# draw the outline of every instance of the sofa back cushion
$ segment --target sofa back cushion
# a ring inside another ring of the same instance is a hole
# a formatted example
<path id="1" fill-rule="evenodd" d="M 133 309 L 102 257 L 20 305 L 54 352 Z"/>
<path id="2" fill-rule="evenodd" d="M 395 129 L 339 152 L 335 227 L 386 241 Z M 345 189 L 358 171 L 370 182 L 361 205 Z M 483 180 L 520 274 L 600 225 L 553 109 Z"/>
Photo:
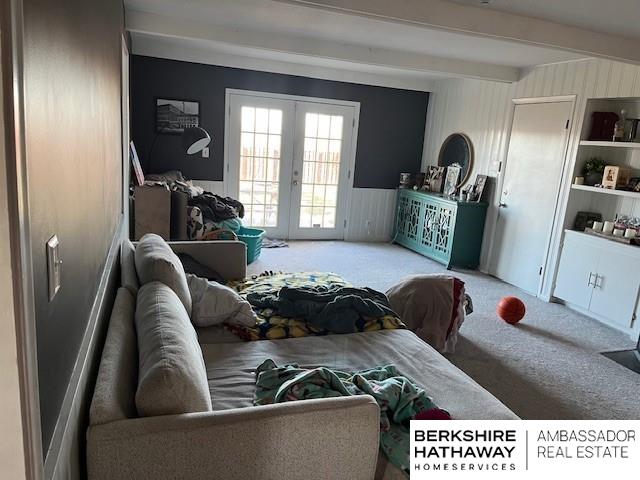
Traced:
<path id="1" fill-rule="evenodd" d="M 142 285 L 152 282 L 160 282 L 166 285 L 172 289 L 181 301 L 189 316 L 191 315 L 192 303 L 191 297 L 184 269 L 182 264 L 179 259 L 166 242 L 159 236 L 155 234 L 145 234 L 138 244 L 135 251 L 135 265 L 137 272 L 138 279 Z"/>
<path id="2" fill-rule="evenodd" d="M 137 276 L 135 264 L 135 248 L 133 244 L 130 240 L 125 240 L 121 246 L 121 285 L 132 293 L 134 297 L 136 296 L 140 285 Z"/>
<path id="3" fill-rule="evenodd" d="M 143 285 L 138 292 L 135 319 L 138 340 L 139 360 L 139 373 L 135 402 L 139 416 L 152 416 L 207 411 L 212 407 L 204 361 L 194 328 L 181 301 L 172 289 L 160 282 L 151 282 Z"/>
<path id="4" fill-rule="evenodd" d="M 105 343 L 101 359 L 92 402 L 90 409 L 90 424 L 95 425 L 107 423 L 137 416 L 134 400 L 138 375 L 138 350 L 134 323 L 135 297 L 125 288 L 120 288 L 117 293 L 110 319 Z"/>

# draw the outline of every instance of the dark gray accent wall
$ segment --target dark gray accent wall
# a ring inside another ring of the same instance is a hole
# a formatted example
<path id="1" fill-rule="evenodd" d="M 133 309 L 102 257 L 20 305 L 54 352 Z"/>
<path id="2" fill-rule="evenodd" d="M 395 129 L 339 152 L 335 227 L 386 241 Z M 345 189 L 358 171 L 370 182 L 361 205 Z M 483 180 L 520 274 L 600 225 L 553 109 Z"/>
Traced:
<path id="1" fill-rule="evenodd" d="M 34 280 L 38 369 L 43 450 L 46 454 L 87 326 L 109 250 L 121 220 L 122 200 L 121 97 L 121 37 L 123 29 L 123 6 L 120 0 L 24 0 L 24 72 L 26 164 L 28 179 L 29 211 Z M 52 302 L 48 301 L 46 243 L 54 233 L 59 237 L 62 266 L 62 287 Z"/>
<path id="2" fill-rule="evenodd" d="M 223 176 L 225 104 L 225 92 L 227 88 L 353 101 L 360 102 L 360 119 L 354 180 L 354 186 L 364 188 L 397 188 L 400 172 L 415 172 L 420 170 L 429 93 L 316 79 L 304 77 L 246 70 L 140 56 L 133 56 L 131 64 L 131 102 L 132 136 L 143 164 L 151 174 L 174 169 L 181 170 L 188 178 L 221 181 Z M 150 163 L 148 156 L 155 134 L 155 101 L 156 97 L 195 100 L 200 102 L 200 125 L 208 130 L 213 139 L 209 159 L 187 155 L 181 150 L 180 137 L 173 135 L 159 135 Z"/>

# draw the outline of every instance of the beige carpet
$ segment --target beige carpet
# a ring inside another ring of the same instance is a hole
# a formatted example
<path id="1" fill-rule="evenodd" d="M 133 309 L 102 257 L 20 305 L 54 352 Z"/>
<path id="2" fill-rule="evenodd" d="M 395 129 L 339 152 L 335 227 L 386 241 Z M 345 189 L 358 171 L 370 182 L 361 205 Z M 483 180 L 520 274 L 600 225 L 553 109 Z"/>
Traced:
<path id="1" fill-rule="evenodd" d="M 448 356 L 451 361 L 497 397 L 524 419 L 640 419 L 640 375 L 630 371 L 599 354 L 604 351 L 632 348 L 635 344 L 628 336 L 559 305 L 543 302 L 491 277 L 475 272 L 454 272 L 466 283 L 467 291 L 473 298 L 475 311 L 463 325 L 456 353 Z M 383 291 L 406 275 L 446 271 L 441 265 L 401 247 L 387 244 L 335 242 L 291 242 L 288 248 L 264 249 L 259 259 L 250 266 L 250 273 L 260 273 L 265 270 L 284 271 L 331 271 L 339 274 L 358 286 L 367 286 Z M 495 315 L 495 305 L 504 295 L 517 295 L 526 303 L 528 311 L 524 320 L 518 326 L 509 326 Z"/>

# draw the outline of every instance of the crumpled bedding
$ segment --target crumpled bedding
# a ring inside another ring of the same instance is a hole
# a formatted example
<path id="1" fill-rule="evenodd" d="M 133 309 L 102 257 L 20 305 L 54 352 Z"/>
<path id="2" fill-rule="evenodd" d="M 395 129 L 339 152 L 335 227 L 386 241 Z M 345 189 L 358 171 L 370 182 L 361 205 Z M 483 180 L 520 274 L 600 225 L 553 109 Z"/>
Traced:
<path id="1" fill-rule="evenodd" d="M 315 325 L 298 316 L 290 317 L 281 316 L 274 308 L 253 305 L 258 319 L 255 327 L 241 327 L 233 325 L 225 326 L 231 331 L 245 340 L 268 340 L 330 334 L 335 333 L 322 326 Z M 241 296 L 248 299 L 252 294 L 273 295 L 285 287 L 296 288 L 315 288 L 319 286 L 326 288 L 351 287 L 342 277 L 331 273 L 305 272 L 288 274 L 265 272 L 265 274 L 240 281 L 232 282 L 227 285 L 236 290 Z M 392 329 L 402 329 L 406 327 L 394 312 L 378 315 L 359 315 L 353 325 L 353 329 L 349 332 L 361 332 Z"/>
<path id="2" fill-rule="evenodd" d="M 335 333 L 353 333 L 357 331 L 356 324 L 361 317 L 379 317 L 387 315 L 396 315 L 390 306 L 387 297 L 383 294 L 369 288 L 358 288 L 335 285 L 317 285 L 301 287 L 284 287 L 276 292 L 262 293 L 256 292 L 248 294 L 246 298 L 251 305 L 261 309 L 271 308 L 278 316 L 290 318 L 299 318 L 318 328 Z"/>
<path id="3" fill-rule="evenodd" d="M 449 418 L 448 414 L 436 406 L 423 389 L 407 378 L 401 375 L 394 365 L 380 366 L 352 373 L 321 367 L 310 369 L 299 368 L 297 364 L 288 364 L 278 367 L 273 360 L 267 359 L 256 369 L 256 388 L 255 405 L 263 405 L 289 401 L 357 395 L 371 395 L 380 407 L 380 446 L 390 461 L 408 476 L 410 471 L 409 458 L 410 441 L 409 430 L 409 421 L 420 414 L 437 411 L 440 418 Z"/>

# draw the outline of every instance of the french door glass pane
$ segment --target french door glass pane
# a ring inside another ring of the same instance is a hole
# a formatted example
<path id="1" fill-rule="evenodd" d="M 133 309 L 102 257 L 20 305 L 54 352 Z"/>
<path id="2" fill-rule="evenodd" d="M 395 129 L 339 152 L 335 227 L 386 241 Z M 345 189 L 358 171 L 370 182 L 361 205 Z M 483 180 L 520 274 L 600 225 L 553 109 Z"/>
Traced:
<path id="1" fill-rule="evenodd" d="M 277 227 L 279 190 L 279 178 L 281 154 L 282 124 L 282 110 L 245 106 L 241 107 L 241 141 L 239 187 L 239 200 L 245 205 L 245 223 L 251 226 L 260 227 Z"/>
<path id="2" fill-rule="evenodd" d="M 302 184 L 299 228 L 335 228 L 337 196 L 340 167 L 343 129 L 343 116 L 314 113 L 306 113 L 305 118 Z"/>

